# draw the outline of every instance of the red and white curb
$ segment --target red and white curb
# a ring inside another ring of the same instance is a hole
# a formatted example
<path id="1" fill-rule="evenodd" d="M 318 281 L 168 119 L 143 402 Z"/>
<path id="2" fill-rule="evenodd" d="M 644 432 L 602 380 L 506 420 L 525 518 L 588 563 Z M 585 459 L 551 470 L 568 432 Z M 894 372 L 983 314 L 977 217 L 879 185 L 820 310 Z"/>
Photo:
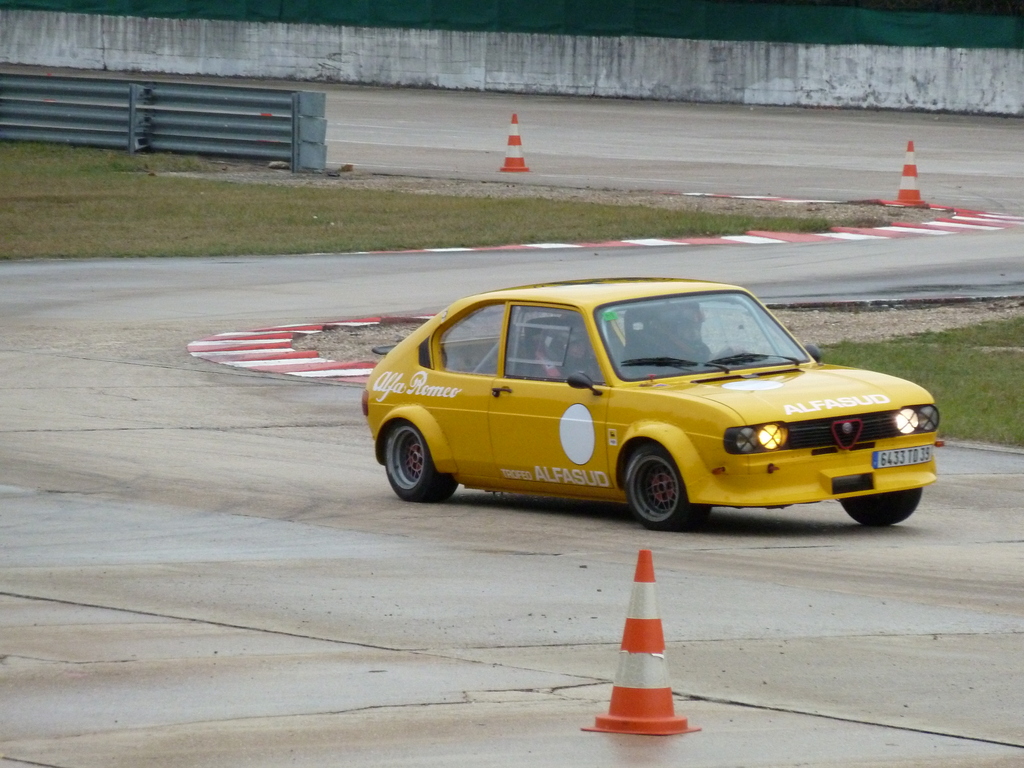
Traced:
<path id="1" fill-rule="evenodd" d="M 193 357 L 242 369 L 336 382 L 365 384 L 378 361 L 339 362 L 322 357 L 314 350 L 297 351 L 292 347 L 295 336 L 319 333 L 331 328 L 378 325 L 382 318 L 372 317 L 315 324 L 288 325 L 216 334 L 187 344 L 187 350 Z M 939 208 L 954 215 L 924 223 L 911 224 L 897 223 L 889 226 L 870 228 L 836 227 L 826 233 L 812 234 L 751 231 L 741 235 L 712 238 L 650 238 L 578 244 L 542 243 L 483 248 L 441 248 L 389 253 L 426 253 L 534 249 L 652 246 L 803 243 L 854 240 L 886 239 L 1002 230 L 1024 224 L 1024 217 L 957 209 Z M 747 196 L 743 199 L 778 200 L 782 198 Z M 825 201 L 783 200 L 796 203 L 829 202 Z"/>
<path id="2" fill-rule="evenodd" d="M 441 253 L 507 250 L 604 248 L 742 244 L 763 245 L 789 243 L 807 243 L 883 239 L 993 231 L 1024 225 L 1024 217 L 937 206 L 928 206 L 933 209 L 950 215 L 921 223 L 899 223 L 878 227 L 833 227 L 826 233 L 792 233 L 756 230 L 737 235 L 714 237 L 668 238 L 645 238 L 583 243 L 536 243 L 500 246 L 433 248 L 383 252 L 360 252 L 364 253 Z M 716 195 L 697 193 L 682 193 L 691 196 L 716 197 L 798 203 L 830 203 L 834 201 L 784 199 L 775 197 Z M 907 207 L 893 203 L 882 202 L 882 206 Z"/>
<path id="3" fill-rule="evenodd" d="M 290 325 L 244 331 L 220 333 L 188 344 L 187 351 L 194 357 L 224 365 L 266 373 L 275 373 L 331 381 L 344 381 L 365 384 L 377 361 L 340 362 L 321 357 L 315 350 L 294 350 L 293 339 L 298 336 L 318 333 L 334 327 L 357 327 L 380 324 L 380 316 L 318 324 Z"/>

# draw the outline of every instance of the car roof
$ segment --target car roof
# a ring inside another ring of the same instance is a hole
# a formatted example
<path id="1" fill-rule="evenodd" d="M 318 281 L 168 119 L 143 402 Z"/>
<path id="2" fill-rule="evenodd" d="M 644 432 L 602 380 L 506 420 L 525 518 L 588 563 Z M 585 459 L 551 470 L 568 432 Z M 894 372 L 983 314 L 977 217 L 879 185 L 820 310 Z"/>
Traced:
<path id="1" fill-rule="evenodd" d="M 745 290 L 737 286 L 714 282 L 675 278 L 606 278 L 568 281 L 520 286 L 479 294 L 467 299 L 475 303 L 481 301 L 525 301 L 547 303 L 568 303 L 583 308 L 592 308 L 609 302 L 673 294 L 728 290 Z"/>

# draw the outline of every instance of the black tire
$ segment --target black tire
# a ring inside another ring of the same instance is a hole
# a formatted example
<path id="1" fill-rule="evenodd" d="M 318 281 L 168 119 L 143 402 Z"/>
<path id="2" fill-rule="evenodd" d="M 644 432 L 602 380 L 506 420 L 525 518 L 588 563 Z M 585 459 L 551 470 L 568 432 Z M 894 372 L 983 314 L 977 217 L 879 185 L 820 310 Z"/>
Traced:
<path id="1" fill-rule="evenodd" d="M 906 520 L 916 509 L 922 497 L 922 488 L 846 498 L 839 500 L 844 509 L 851 518 L 862 525 L 876 527 L 888 526 Z"/>
<path id="2" fill-rule="evenodd" d="M 647 444 L 638 448 L 629 459 L 626 472 L 626 494 L 631 513 L 643 526 L 651 530 L 664 531 L 689 531 L 702 527 L 712 510 L 709 505 L 694 505 L 689 502 L 684 484 L 674 460 L 662 446 L 655 444 Z"/>
<path id="3" fill-rule="evenodd" d="M 458 485 L 453 476 L 436 471 L 428 445 L 421 432 L 411 422 L 399 421 L 388 430 L 385 445 L 385 469 L 390 484 L 397 496 L 405 501 L 430 503 L 444 501 L 454 493 Z"/>

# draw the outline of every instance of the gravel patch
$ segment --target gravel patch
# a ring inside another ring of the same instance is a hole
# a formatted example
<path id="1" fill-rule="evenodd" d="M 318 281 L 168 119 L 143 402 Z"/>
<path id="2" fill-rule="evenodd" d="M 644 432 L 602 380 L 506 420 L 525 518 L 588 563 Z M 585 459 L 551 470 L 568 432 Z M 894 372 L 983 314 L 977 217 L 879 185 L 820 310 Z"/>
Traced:
<path id="1" fill-rule="evenodd" d="M 1003 320 L 1024 315 L 1024 296 L 992 300 L 959 302 L 946 304 L 914 304 L 876 307 L 856 305 L 841 309 L 809 308 L 773 309 L 774 314 L 801 340 L 825 346 L 844 341 L 866 342 L 883 340 L 927 332 L 964 327 L 988 321 Z"/>
<path id="2" fill-rule="evenodd" d="M 297 350 L 315 350 L 322 357 L 337 361 L 376 361 L 383 356 L 372 351 L 374 347 L 395 345 L 423 323 L 423 319 L 399 317 L 392 318 L 384 317 L 379 325 L 359 326 L 337 326 L 327 325 L 322 332 L 307 334 L 294 334 L 292 347 Z"/>

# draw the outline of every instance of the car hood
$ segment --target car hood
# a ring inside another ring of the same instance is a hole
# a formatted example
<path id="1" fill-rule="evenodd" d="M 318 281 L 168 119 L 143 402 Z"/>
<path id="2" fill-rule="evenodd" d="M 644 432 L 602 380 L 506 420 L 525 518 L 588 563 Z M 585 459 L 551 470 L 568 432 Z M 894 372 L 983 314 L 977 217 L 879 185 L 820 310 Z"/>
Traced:
<path id="1" fill-rule="evenodd" d="M 735 411 L 746 424 L 779 420 L 790 421 L 853 415 L 883 410 L 894 410 L 906 405 L 932 402 L 932 397 L 925 389 L 911 382 L 885 374 L 857 369 L 824 366 L 819 368 L 737 378 L 715 377 L 690 383 L 685 394 L 711 400 Z"/>

